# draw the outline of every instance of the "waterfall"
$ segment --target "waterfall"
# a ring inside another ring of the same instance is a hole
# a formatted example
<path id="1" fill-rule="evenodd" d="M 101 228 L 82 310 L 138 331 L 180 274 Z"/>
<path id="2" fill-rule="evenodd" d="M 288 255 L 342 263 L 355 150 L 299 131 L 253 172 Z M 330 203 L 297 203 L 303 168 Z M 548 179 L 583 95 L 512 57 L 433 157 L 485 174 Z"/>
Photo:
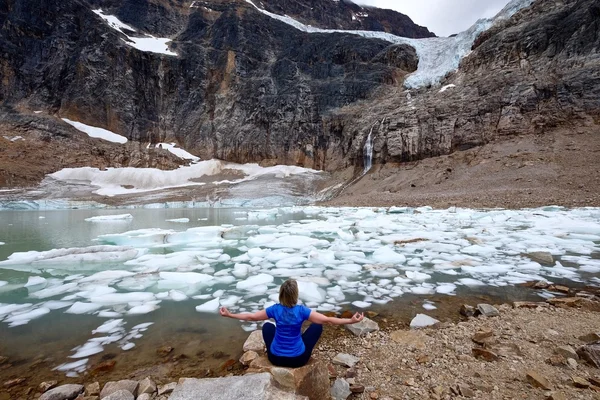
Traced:
<path id="1" fill-rule="evenodd" d="M 373 143 L 374 139 L 372 134 L 373 132 L 374 124 L 371 128 L 364 147 L 364 166 L 363 175 L 364 175 L 372 168 L 373 148 Z"/>

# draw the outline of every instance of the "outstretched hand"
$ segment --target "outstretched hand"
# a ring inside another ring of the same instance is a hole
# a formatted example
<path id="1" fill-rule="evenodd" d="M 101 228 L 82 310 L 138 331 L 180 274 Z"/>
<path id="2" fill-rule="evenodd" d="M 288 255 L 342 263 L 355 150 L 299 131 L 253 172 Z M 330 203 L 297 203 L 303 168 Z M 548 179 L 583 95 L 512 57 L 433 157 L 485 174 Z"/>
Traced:
<path id="1" fill-rule="evenodd" d="M 359 322 L 363 320 L 364 316 L 364 313 L 360 313 L 356 312 L 351 318 L 351 324 L 354 324 Z"/>
<path id="2" fill-rule="evenodd" d="M 224 317 L 230 317 L 231 315 L 229 311 L 226 307 L 221 307 L 219 311 L 220 315 Z"/>

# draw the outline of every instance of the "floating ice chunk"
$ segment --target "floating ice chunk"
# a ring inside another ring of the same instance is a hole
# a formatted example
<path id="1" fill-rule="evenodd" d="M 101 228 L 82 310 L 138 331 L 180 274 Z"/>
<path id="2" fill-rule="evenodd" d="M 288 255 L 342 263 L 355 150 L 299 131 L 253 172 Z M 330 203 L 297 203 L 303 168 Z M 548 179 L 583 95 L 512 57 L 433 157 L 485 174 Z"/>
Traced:
<path id="1" fill-rule="evenodd" d="M 72 305 L 74 303 L 67 301 L 56 301 L 52 300 L 43 303 L 43 307 L 45 307 L 51 310 L 56 310 L 68 307 Z"/>
<path id="2" fill-rule="evenodd" d="M 428 310 L 434 310 L 438 308 L 434 305 L 430 303 L 425 303 L 421 306 L 425 309 Z"/>
<path id="3" fill-rule="evenodd" d="M 416 271 L 406 271 L 406 276 L 413 281 L 418 282 L 422 282 L 426 280 L 431 279 L 431 275 L 423 273 Z"/>
<path id="4" fill-rule="evenodd" d="M 107 215 L 91 217 L 85 219 L 85 221 L 92 222 L 128 222 L 134 218 L 131 214 L 120 214 L 118 215 Z"/>
<path id="5" fill-rule="evenodd" d="M 39 307 L 41 308 L 34 309 L 30 311 L 19 313 L 14 313 L 10 316 L 5 319 L 5 323 L 6 322 L 12 325 L 10 326 L 15 326 L 25 324 L 32 320 L 40 317 L 47 314 L 52 310 L 46 307 Z"/>
<path id="6" fill-rule="evenodd" d="M 322 240 L 305 236 L 290 235 L 277 238 L 272 235 L 258 235 L 248 239 L 246 243 L 250 246 L 262 246 L 270 248 L 278 248 L 301 249 L 306 248 L 311 246 L 316 247 L 321 247 L 328 246 L 329 242 L 325 240 Z"/>
<path id="7" fill-rule="evenodd" d="M 99 317 L 106 318 L 117 318 L 122 316 L 122 314 L 118 312 L 112 311 L 108 311 L 104 310 L 106 311 L 100 311 L 98 314 Z"/>
<path id="8" fill-rule="evenodd" d="M 386 247 L 381 247 L 375 250 L 372 256 L 372 259 L 377 262 L 384 264 L 401 264 L 406 261 L 406 257 L 403 255 L 396 252 L 389 246 L 384 246 Z"/>
<path id="9" fill-rule="evenodd" d="M 111 319 L 102 324 L 101 326 L 96 329 L 91 332 L 93 333 L 111 333 L 121 328 L 123 324 L 123 319 Z"/>
<path id="10" fill-rule="evenodd" d="M 479 280 L 474 279 L 470 278 L 462 278 L 457 281 L 466 286 L 481 286 L 485 285 L 485 283 Z"/>
<path id="11" fill-rule="evenodd" d="M 138 256 L 138 251 L 130 247 L 108 246 L 91 246 L 82 248 L 56 249 L 42 252 L 32 251 L 21 253 L 13 253 L 7 260 L 0 262 L 0 265 L 31 264 L 38 265 L 36 264 L 95 263 L 120 262 L 129 260 Z"/>
<path id="12" fill-rule="evenodd" d="M 251 265 L 241 263 L 237 263 L 234 265 L 234 269 L 232 272 L 233 275 L 238 278 L 246 277 L 250 271 Z"/>
<path id="13" fill-rule="evenodd" d="M 449 294 L 453 293 L 456 289 L 456 285 L 449 283 L 441 283 L 443 284 L 439 284 L 436 288 L 436 292 L 442 294 Z"/>
<path id="14" fill-rule="evenodd" d="M 176 290 L 170 290 L 169 292 L 169 296 L 172 300 L 177 302 L 184 301 L 188 299 L 188 296 L 184 293 L 180 291 Z"/>
<path id="15" fill-rule="evenodd" d="M 147 314 L 152 312 L 159 308 L 159 306 L 153 302 L 151 302 L 144 304 L 135 306 L 130 309 L 127 313 L 127 314 L 132 315 L 138 315 Z"/>
<path id="16" fill-rule="evenodd" d="M 30 297 L 41 299 L 45 298 L 52 297 L 72 291 L 78 288 L 78 283 L 68 283 L 62 285 L 46 288 L 31 294 L 30 293 Z"/>
<path id="17" fill-rule="evenodd" d="M 81 279 L 80 281 L 81 283 L 92 282 L 99 282 L 110 283 L 123 278 L 135 275 L 135 273 L 129 271 L 115 270 L 108 270 L 106 271 L 102 271 Z"/>
<path id="18" fill-rule="evenodd" d="M 0 242 L 0 246 L 3 245 L 5 245 L 5 242 Z"/>
<path id="19" fill-rule="evenodd" d="M 179 218 L 175 219 L 169 219 L 165 220 L 168 222 L 179 223 L 188 223 L 190 222 L 189 218 Z"/>
<path id="20" fill-rule="evenodd" d="M 220 306 L 220 298 L 216 298 L 196 307 L 196 311 L 201 312 L 215 313 L 219 308 Z"/>
<path id="21" fill-rule="evenodd" d="M 298 280 L 297 282 L 298 286 L 299 296 L 300 299 L 306 302 L 310 302 L 321 303 L 325 300 L 325 291 L 319 287 L 317 283 Z"/>
<path id="22" fill-rule="evenodd" d="M 160 278 L 166 281 L 178 282 L 185 283 L 188 285 L 206 284 L 215 279 L 211 276 L 206 274 L 191 272 L 160 272 Z"/>
<path id="23" fill-rule="evenodd" d="M 246 325 L 242 325 L 242 329 L 247 332 L 251 332 L 256 330 L 258 327 L 256 323 L 252 323 L 254 324 Z"/>
<path id="24" fill-rule="evenodd" d="M 75 302 L 69 309 L 65 311 L 66 313 L 75 314 L 84 314 L 93 312 L 99 310 L 102 306 L 103 305 L 91 303 Z"/>
<path id="25" fill-rule="evenodd" d="M 70 356 L 69 358 L 83 358 L 88 357 L 94 354 L 97 354 L 103 351 L 103 347 L 100 345 L 94 342 L 87 342 L 82 346 L 78 348 L 76 353 Z"/>
<path id="26" fill-rule="evenodd" d="M 132 331 L 134 330 L 143 331 L 147 329 L 149 327 L 155 323 L 153 322 L 149 322 L 145 323 L 142 323 L 137 325 L 133 327 L 132 326 Z"/>
<path id="27" fill-rule="evenodd" d="M 238 290 L 248 290 L 255 286 L 264 285 L 268 284 L 273 282 L 274 278 L 272 275 L 263 273 L 250 277 L 246 280 L 240 281 L 235 285 Z"/>
<path id="28" fill-rule="evenodd" d="M 224 299 L 220 300 L 220 305 L 226 307 L 231 307 L 235 305 L 242 299 L 241 297 L 232 295 Z"/>
<path id="29" fill-rule="evenodd" d="M 88 359 L 83 359 L 72 363 L 68 363 L 62 364 L 54 368 L 53 369 L 53 370 L 66 371 L 75 370 L 86 366 Z"/>
<path id="30" fill-rule="evenodd" d="M 417 314 L 413 319 L 410 324 L 411 329 L 415 329 L 422 328 L 434 325 L 441 322 L 431 317 L 424 314 Z"/>
<path id="31" fill-rule="evenodd" d="M 361 309 L 367 308 L 371 306 L 371 303 L 363 301 L 355 301 L 351 304 L 359 308 L 363 308 Z"/>
<path id="32" fill-rule="evenodd" d="M 0 281 L 0 287 L 7 285 L 9 283 L 6 281 Z"/>
<path id="33" fill-rule="evenodd" d="M 432 294 L 434 293 L 434 289 L 432 287 L 426 286 L 417 286 L 410 288 L 410 290 L 413 294 L 423 295 Z"/>
<path id="34" fill-rule="evenodd" d="M 92 303 L 96 303 L 104 305 L 108 305 L 125 304 L 132 302 L 138 302 L 143 303 L 151 301 L 155 299 L 154 294 L 145 292 L 130 292 L 128 293 L 115 293 L 98 296 L 91 297 L 90 300 Z"/>
<path id="35" fill-rule="evenodd" d="M 135 344 L 131 342 L 130 342 L 121 346 L 121 349 L 125 351 L 127 351 L 135 347 Z"/>
<path id="36" fill-rule="evenodd" d="M 47 279 L 37 276 L 31 276 L 33 277 L 29 277 L 27 283 L 23 286 L 28 288 L 33 287 L 38 287 L 42 290 L 47 284 Z"/>

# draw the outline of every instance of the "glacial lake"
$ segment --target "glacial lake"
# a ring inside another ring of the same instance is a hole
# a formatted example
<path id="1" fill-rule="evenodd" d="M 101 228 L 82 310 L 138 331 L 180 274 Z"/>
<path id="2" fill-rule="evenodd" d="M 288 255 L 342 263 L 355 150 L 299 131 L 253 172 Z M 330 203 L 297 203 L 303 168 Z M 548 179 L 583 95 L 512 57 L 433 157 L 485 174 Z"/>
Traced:
<path id="1" fill-rule="evenodd" d="M 243 339 L 260 326 L 221 318 L 215 313 L 222 304 L 234 311 L 255 311 L 276 302 L 279 284 L 290 277 L 299 279 L 301 302 L 319 311 L 374 310 L 395 313 L 407 321 L 418 312 L 441 318 L 441 309 L 457 309 L 463 299 L 480 296 L 507 301 L 553 297 L 555 292 L 524 290 L 517 285 L 534 280 L 600 286 L 600 208 L 567 209 L 556 207 L 522 210 L 490 210 L 411 208 L 343 208 L 289 207 L 268 209 L 182 208 L 0 211 L 0 355 L 9 357 L 13 366 L 0 373 L 7 376 L 30 373 L 32 363 L 48 373 L 75 378 L 104 360 L 116 359 L 130 371 L 157 364 L 156 349 L 167 344 L 190 361 L 189 368 L 220 363 L 240 356 Z M 536 252 L 552 255 L 553 261 L 541 263 L 526 255 Z"/>

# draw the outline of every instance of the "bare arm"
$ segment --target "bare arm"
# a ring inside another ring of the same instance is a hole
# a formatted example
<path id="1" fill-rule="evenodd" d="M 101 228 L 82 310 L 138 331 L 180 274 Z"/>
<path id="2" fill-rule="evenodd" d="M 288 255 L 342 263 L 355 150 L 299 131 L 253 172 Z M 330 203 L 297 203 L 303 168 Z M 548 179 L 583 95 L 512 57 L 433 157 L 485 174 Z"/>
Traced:
<path id="1" fill-rule="evenodd" d="M 266 310 L 263 310 L 253 313 L 231 314 L 224 306 L 219 311 L 221 316 L 240 320 L 245 321 L 261 321 L 269 319 L 267 315 Z"/>
<path id="2" fill-rule="evenodd" d="M 328 317 L 322 314 L 315 311 L 312 311 L 309 317 L 309 321 L 318 324 L 342 325 L 353 324 L 357 323 L 363 320 L 364 314 L 355 313 L 351 318 L 346 318 Z"/>

